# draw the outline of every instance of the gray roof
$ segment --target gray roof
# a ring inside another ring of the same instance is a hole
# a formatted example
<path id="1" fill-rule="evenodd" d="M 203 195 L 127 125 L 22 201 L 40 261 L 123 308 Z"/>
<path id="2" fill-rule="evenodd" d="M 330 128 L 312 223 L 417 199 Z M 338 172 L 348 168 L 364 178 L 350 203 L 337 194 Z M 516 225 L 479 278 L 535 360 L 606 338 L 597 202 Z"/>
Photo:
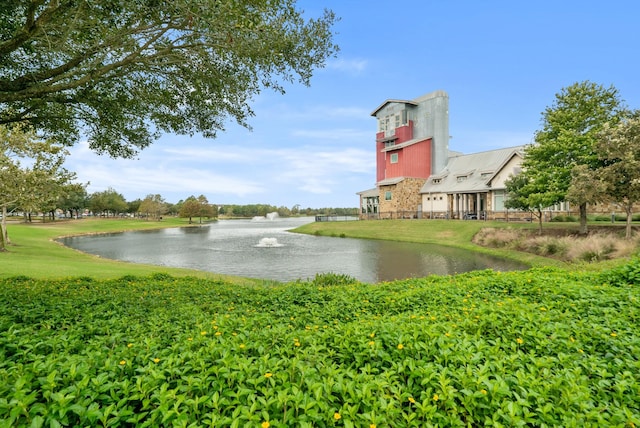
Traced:
<path id="1" fill-rule="evenodd" d="M 467 193 L 484 192 L 490 189 L 489 184 L 494 177 L 514 155 L 523 156 L 524 145 L 464 155 L 450 156 L 444 170 L 436 174 L 432 174 L 421 189 L 420 193 Z M 437 185 L 433 183 L 434 179 L 441 179 Z"/>
<path id="2" fill-rule="evenodd" d="M 363 197 L 374 197 L 379 195 L 379 190 L 376 186 L 376 188 L 366 190 L 355 193 Z"/>
<path id="3" fill-rule="evenodd" d="M 441 90 L 436 90 L 412 100 L 392 99 L 388 99 L 376 108 L 371 114 L 371 116 L 376 116 L 378 112 L 382 109 L 388 104 L 392 103 L 396 103 L 405 104 L 413 106 L 418 106 L 420 102 L 433 98 L 440 97 L 448 97 L 448 95 L 445 91 Z"/>
<path id="4" fill-rule="evenodd" d="M 378 187 L 379 186 L 390 185 L 394 185 L 400 183 L 406 178 L 401 176 L 401 177 L 388 178 L 380 181 L 376 183 Z"/>

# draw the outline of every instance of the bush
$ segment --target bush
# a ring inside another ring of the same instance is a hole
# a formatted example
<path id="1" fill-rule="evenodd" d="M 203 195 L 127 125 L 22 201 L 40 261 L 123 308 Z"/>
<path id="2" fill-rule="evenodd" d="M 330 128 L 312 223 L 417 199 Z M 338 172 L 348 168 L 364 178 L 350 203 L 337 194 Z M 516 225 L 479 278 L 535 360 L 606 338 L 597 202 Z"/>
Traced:
<path id="1" fill-rule="evenodd" d="M 635 286 L 640 284 L 640 257 L 635 257 L 626 264 L 607 271 L 605 271 L 601 274 L 601 281 L 614 286 L 625 286 L 630 285 Z"/>
<path id="2" fill-rule="evenodd" d="M 311 282 L 313 285 L 320 286 L 350 285 L 359 283 L 359 281 L 355 278 L 345 274 L 327 273 L 323 273 L 319 274 L 316 274 L 314 278 Z"/>

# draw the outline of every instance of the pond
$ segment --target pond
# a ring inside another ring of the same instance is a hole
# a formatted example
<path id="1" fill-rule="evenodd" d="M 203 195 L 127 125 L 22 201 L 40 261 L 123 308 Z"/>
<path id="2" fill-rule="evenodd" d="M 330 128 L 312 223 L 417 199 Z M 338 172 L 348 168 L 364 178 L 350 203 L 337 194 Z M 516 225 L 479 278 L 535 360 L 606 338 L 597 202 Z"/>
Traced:
<path id="1" fill-rule="evenodd" d="M 312 278 L 319 273 L 332 273 L 349 275 L 363 282 L 372 283 L 432 275 L 446 275 L 490 268 L 502 271 L 527 269 L 526 265 L 469 251 L 434 245 L 386 241 L 317 236 L 293 233 L 288 230 L 313 221 L 312 217 L 287 219 L 270 216 L 244 220 L 223 220 L 201 227 L 188 227 L 61 238 L 60 242 L 75 249 L 102 257 L 132 262 L 194 269 L 238 276 L 285 281 Z"/>

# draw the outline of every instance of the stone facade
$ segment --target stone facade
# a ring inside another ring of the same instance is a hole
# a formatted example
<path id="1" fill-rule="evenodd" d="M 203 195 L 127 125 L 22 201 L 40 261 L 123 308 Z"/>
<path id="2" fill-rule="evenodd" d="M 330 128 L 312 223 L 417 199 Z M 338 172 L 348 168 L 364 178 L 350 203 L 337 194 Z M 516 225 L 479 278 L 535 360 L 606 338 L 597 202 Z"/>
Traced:
<path id="1" fill-rule="evenodd" d="M 380 217 L 383 218 L 391 213 L 395 216 L 399 213 L 405 213 L 404 216 L 412 217 L 417 216 L 420 206 L 422 197 L 419 192 L 425 182 L 425 179 L 417 178 L 406 178 L 396 184 L 379 186 L 380 192 L 380 209 Z M 388 193 L 386 192 L 390 192 L 390 199 L 387 199 Z"/>

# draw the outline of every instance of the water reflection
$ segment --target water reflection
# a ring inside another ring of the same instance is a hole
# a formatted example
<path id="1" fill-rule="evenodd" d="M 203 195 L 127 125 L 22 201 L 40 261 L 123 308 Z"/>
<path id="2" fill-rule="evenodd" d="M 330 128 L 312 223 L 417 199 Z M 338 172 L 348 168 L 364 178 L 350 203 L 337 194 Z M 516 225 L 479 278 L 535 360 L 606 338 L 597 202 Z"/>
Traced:
<path id="1" fill-rule="evenodd" d="M 311 278 L 319 273 L 330 272 L 350 275 L 362 281 L 371 283 L 437 274 L 444 275 L 489 268 L 506 271 L 527 268 L 520 264 L 468 251 L 432 245 L 399 242 L 323 237 L 290 233 L 286 230 L 311 222 L 314 218 L 280 219 L 267 220 L 224 220 L 208 226 L 139 231 L 95 236 L 74 237 L 61 239 L 64 244 L 82 251 L 113 259 L 175 267 L 183 267 L 226 274 L 283 281 Z"/>

